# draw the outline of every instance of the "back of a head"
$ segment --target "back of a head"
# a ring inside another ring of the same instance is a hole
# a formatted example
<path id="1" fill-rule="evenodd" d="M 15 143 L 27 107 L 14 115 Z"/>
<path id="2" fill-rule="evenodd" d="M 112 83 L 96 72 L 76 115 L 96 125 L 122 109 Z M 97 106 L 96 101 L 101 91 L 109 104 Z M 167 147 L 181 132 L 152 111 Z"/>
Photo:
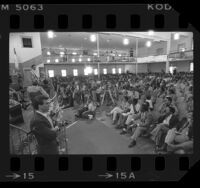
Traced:
<path id="1" fill-rule="evenodd" d="M 143 112 L 144 111 L 148 111 L 149 109 L 149 103 L 148 102 L 144 102 L 142 105 Z"/>
<path id="2" fill-rule="evenodd" d="M 42 95 L 39 95 L 35 97 L 34 98 L 32 102 L 32 104 L 34 109 L 37 110 L 39 109 L 39 105 L 43 105 L 43 101 L 48 99 L 49 98 Z"/>
<path id="3" fill-rule="evenodd" d="M 175 112 L 175 108 L 171 106 L 169 107 L 170 113 L 174 114 Z"/>
<path id="4" fill-rule="evenodd" d="M 37 86 L 38 84 L 38 82 L 37 81 L 33 81 L 32 84 L 33 86 Z"/>

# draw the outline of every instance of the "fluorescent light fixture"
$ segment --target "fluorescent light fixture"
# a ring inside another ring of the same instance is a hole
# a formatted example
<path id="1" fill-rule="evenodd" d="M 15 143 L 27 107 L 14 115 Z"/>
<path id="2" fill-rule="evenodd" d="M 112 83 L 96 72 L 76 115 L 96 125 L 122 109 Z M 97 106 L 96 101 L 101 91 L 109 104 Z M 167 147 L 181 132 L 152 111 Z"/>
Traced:
<path id="1" fill-rule="evenodd" d="M 50 60 L 48 58 L 47 63 L 50 63 Z"/>
<path id="2" fill-rule="evenodd" d="M 179 40 L 180 36 L 179 33 L 175 33 L 174 36 L 174 40 Z"/>
<path id="3" fill-rule="evenodd" d="M 124 45 L 128 45 L 129 43 L 129 39 L 128 38 L 124 38 L 123 41 L 123 42 Z"/>
<path id="4" fill-rule="evenodd" d="M 58 63 L 60 61 L 57 59 L 55 59 L 55 62 Z"/>
<path id="5" fill-rule="evenodd" d="M 75 52 L 71 53 L 74 55 L 77 55 L 77 53 Z"/>
<path id="6" fill-rule="evenodd" d="M 67 74 L 66 70 L 61 70 L 61 73 L 62 77 L 66 77 L 67 75 Z"/>
<path id="7" fill-rule="evenodd" d="M 147 41 L 146 44 L 147 47 L 151 47 L 152 44 L 151 41 Z"/>
<path id="8" fill-rule="evenodd" d="M 93 33 L 90 37 L 90 41 L 93 42 L 97 41 L 96 40 L 96 35 L 94 34 Z"/>
<path id="9" fill-rule="evenodd" d="M 49 70 L 48 69 L 49 77 L 54 77 L 54 70 Z"/>
<path id="10" fill-rule="evenodd" d="M 60 52 L 60 55 L 64 55 L 64 52 Z"/>
<path id="11" fill-rule="evenodd" d="M 75 61 L 75 59 L 72 59 L 73 64 Z"/>
<path id="12" fill-rule="evenodd" d="M 93 53 L 94 56 L 98 55 L 96 54 L 98 53 Z"/>
<path id="13" fill-rule="evenodd" d="M 47 36 L 48 34 L 48 38 L 53 38 L 54 36 L 54 32 L 52 31 L 48 31 Z"/>

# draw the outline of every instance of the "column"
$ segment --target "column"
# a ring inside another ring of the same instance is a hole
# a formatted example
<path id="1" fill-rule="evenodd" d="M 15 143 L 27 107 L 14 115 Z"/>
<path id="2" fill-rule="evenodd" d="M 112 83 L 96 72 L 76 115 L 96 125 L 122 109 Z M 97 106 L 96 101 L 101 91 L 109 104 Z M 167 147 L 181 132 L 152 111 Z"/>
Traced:
<path id="1" fill-rule="evenodd" d="M 165 72 L 168 73 L 169 73 L 169 67 L 170 65 L 169 58 L 171 43 L 171 32 L 170 35 L 167 41 L 167 55 L 166 68 Z"/>
<path id="2" fill-rule="evenodd" d="M 98 64 L 98 77 L 100 80 L 100 69 L 99 56 L 100 56 L 99 51 L 99 34 L 97 32 L 96 36 L 97 40 L 97 50 Z"/>
<path id="3" fill-rule="evenodd" d="M 138 71 L 137 56 L 138 58 L 138 38 L 136 38 L 136 54 L 135 52 L 136 56 L 135 54 L 136 59 L 135 70 L 136 76 L 138 72 Z"/>

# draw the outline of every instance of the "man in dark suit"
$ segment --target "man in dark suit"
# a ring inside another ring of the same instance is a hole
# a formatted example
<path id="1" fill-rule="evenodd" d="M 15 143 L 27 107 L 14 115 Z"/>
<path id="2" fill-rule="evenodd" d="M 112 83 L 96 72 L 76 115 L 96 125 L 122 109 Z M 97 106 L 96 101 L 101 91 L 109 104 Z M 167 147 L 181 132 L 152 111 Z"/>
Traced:
<path id="1" fill-rule="evenodd" d="M 37 95 L 39 96 L 36 96 L 33 102 L 33 106 L 35 110 L 34 116 L 31 120 L 30 125 L 30 127 L 34 134 L 37 140 L 38 144 L 38 154 L 59 154 L 58 149 L 57 135 L 57 131 L 59 130 L 58 126 L 54 127 L 53 123 L 51 119 L 48 114 L 49 109 L 49 105 L 48 98 L 42 95 Z"/>

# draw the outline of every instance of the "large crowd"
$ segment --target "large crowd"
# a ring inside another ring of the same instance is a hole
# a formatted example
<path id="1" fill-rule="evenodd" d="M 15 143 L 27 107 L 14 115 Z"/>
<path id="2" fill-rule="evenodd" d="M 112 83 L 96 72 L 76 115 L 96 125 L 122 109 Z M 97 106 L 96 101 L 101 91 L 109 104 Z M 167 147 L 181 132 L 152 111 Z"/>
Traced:
<path id="1" fill-rule="evenodd" d="M 29 94 L 36 90 L 47 97 L 53 97 L 52 90 L 57 94 L 58 102 L 62 109 L 77 106 L 79 107 L 76 114 L 76 118 L 86 118 L 91 119 L 95 118 L 97 108 L 100 110 L 102 106 L 113 107 L 107 114 L 111 119 L 114 127 L 121 130 L 120 134 L 130 134 L 131 138 L 131 142 L 128 147 L 134 147 L 137 143 L 139 137 L 145 137 L 154 141 L 155 145 L 155 152 L 184 153 L 192 152 L 193 148 L 193 78 L 193 73 L 177 72 L 176 74 L 156 73 L 138 73 L 137 75 L 130 73 L 119 74 L 117 75 L 113 74 L 101 75 L 100 78 L 97 76 L 71 76 L 63 77 L 57 76 L 52 78 L 44 79 L 39 85 L 36 81 L 28 88 Z"/>

